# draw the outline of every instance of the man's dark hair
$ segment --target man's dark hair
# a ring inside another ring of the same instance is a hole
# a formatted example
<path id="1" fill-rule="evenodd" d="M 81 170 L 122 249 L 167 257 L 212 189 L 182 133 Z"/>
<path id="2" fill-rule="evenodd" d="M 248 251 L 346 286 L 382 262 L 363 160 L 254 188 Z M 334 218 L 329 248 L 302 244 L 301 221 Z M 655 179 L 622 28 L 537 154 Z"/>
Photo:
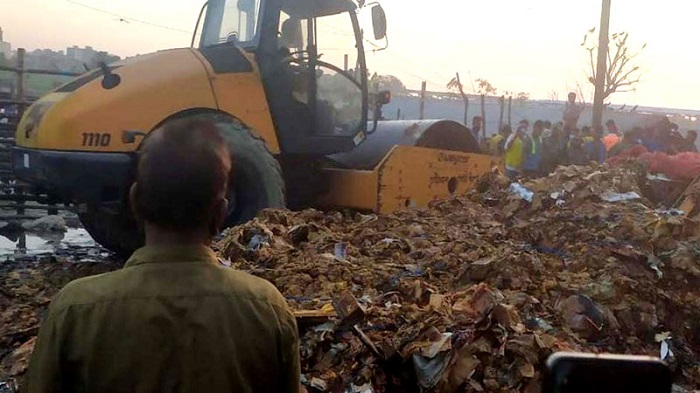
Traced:
<path id="1" fill-rule="evenodd" d="M 140 219 L 164 229 L 175 230 L 193 230 L 207 225 L 213 217 L 216 200 L 226 191 L 231 170 L 231 161 L 227 145 L 220 135 L 215 124 L 207 121 L 194 119 L 184 119 L 173 121 L 154 131 L 146 138 L 139 153 L 139 161 L 137 170 L 134 209 Z"/>
<path id="2" fill-rule="evenodd" d="M 609 119 L 605 124 L 608 126 L 613 125 L 615 125 L 615 121 L 613 119 Z"/>

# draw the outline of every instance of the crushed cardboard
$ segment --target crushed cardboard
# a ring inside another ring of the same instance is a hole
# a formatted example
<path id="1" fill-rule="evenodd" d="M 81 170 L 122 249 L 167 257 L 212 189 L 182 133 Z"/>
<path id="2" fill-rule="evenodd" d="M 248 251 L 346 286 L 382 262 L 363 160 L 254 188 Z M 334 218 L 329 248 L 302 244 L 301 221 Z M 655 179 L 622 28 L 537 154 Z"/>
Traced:
<path id="1" fill-rule="evenodd" d="M 412 209 L 387 215 L 339 212 L 267 210 L 247 224 L 229 229 L 215 247 L 226 264 L 271 281 L 281 291 L 298 317 L 301 337 L 302 380 L 308 392 L 453 392 L 540 391 L 545 358 L 558 351 L 610 352 L 658 356 L 663 349 L 678 385 L 700 386 L 700 364 L 696 355 L 700 349 L 700 265 L 699 222 L 661 209 L 646 197 L 647 175 L 639 165 L 562 167 L 546 178 L 524 181 L 519 185 L 533 194 L 531 203 L 512 191 L 511 181 L 496 172 L 484 176 L 471 194 L 433 203 L 426 209 Z M 53 280 L 52 276 L 73 278 L 93 271 L 72 272 L 41 266 L 10 271 L 0 279 L 1 337 L 0 380 L 21 376 L 42 311 L 65 280 Z M 640 198 L 608 202 L 601 196 L 636 193 Z"/>

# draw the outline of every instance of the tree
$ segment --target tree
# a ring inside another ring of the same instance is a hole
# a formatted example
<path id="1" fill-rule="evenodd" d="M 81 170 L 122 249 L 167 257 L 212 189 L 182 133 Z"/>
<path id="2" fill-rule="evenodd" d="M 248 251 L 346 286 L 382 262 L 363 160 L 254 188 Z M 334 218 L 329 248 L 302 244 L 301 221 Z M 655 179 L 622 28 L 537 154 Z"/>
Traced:
<path id="1" fill-rule="evenodd" d="M 405 84 L 398 78 L 392 75 L 379 75 L 375 73 L 372 76 L 370 80 L 370 86 L 373 87 L 376 85 L 378 90 L 388 90 L 394 95 L 406 94 L 407 90 Z"/>
<path id="2" fill-rule="evenodd" d="M 516 95 L 515 100 L 520 103 L 524 103 L 529 100 L 530 96 L 530 94 L 526 92 L 521 92 Z"/>
<path id="3" fill-rule="evenodd" d="M 635 91 L 637 85 L 641 80 L 641 67 L 635 64 L 635 60 L 646 47 L 645 43 L 640 49 L 634 50 L 628 43 L 629 33 L 625 32 L 612 34 L 607 55 L 607 71 L 603 93 L 604 100 L 616 92 L 626 92 Z M 594 27 L 587 32 L 581 45 L 589 54 L 590 69 L 588 73 L 588 81 L 595 86 L 597 63 L 596 59 L 598 44 L 595 35 L 596 28 Z"/>
<path id="4" fill-rule="evenodd" d="M 460 94 L 464 103 L 464 124 L 467 125 L 468 123 L 468 118 L 469 100 L 468 96 L 464 93 L 463 85 L 460 78 L 459 73 L 456 73 L 456 76 L 447 84 L 447 88 L 451 90 L 456 91 Z"/>
<path id="5" fill-rule="evenodd" d="M 497 93 L 497 89 L 486 80 L 484 79 L 478 79 L 475 81 L 479 84 L 478 85 L 477 93 L 483 96 L 494 95 Z"/>
<path id="6" fill-rule="evenodd" d="M 559 94 L 557 90 L 556 89 L 552 89 L 550 92 L 550 100 L 553 101 L 559 101 Z"/>
<path id="7" fill-rule="evenodd" d="M 478 87 L 477 92 L 480 96 L 481 109 L 482 129 L 483 137 L 486 138 L 486 127 L 487 125 L 486 120 L 485 101 L 485 97 L 489 95 L 494 95 L 497 93 L 497 89 L 486 80 L 484 79 L 477 79 Z"/>

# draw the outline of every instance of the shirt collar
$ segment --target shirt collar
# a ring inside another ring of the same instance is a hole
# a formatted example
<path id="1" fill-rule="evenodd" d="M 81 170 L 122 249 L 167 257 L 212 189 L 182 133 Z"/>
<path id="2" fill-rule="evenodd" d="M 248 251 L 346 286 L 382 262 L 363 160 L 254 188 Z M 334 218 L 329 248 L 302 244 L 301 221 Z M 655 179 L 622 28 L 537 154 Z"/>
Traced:
<path id="1" fill-rule="evenodd" d="M 157 263 L 218 263 L 217 256 L 211 248 L 203 245 L 185 245 L 181 246 L 145 246 L 135 251 L 125 264 L 125 267 L 131 267 L 144 264 Z"/>

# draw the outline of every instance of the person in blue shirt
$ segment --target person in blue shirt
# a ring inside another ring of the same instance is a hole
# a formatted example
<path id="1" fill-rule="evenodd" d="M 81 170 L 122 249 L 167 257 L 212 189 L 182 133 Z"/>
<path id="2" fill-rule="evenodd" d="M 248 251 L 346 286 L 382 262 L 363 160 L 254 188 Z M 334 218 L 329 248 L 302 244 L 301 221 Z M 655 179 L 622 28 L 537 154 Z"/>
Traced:
<path id="1" fill-rule="evenodd" d="M 534 123 L 532 134 L 526 141 L 523 148 L 525 160 L 523 167 L 524 174 L 528 177 L 536 177 L 541 175 L 542 147 L 542 134 L 544 130 L 544 123 L 539 120 Z"/>
<path id="2" fill-rule="evenodd" d="M 606 156 L 606 151 L 605 146 L 602 142 L 601 137 L 603 130 L 602 126 L 596 126 L 594 130 L 590 131 L 589 135 L 585 139 L 584 149 L 589 161 L 595 161 L 599 163 L 604 163 Z"/>

